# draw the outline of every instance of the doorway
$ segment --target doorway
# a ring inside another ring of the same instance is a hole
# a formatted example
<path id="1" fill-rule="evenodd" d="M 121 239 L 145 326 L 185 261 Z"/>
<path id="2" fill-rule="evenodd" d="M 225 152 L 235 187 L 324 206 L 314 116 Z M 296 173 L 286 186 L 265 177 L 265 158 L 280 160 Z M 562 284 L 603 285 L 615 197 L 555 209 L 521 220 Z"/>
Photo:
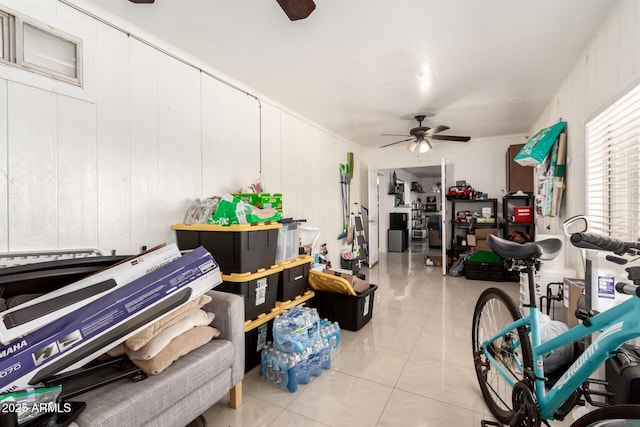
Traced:
<path id="1" fill-rule="evenodd" d="M 390 227 L 390 213 L 405 212 L 409 218 L 409 241 L 408 248 L 411 253 L 421 252 L 426 263 L 428 258 L 435 265 L 445 266 L 442 273 L 446 274 L 446 240 L 443 234 L 444 222 L 446 206 L 443 189 L 445 185 L 443 181 L 449 173 L 451 168 L 446 168 L 443 160 L 441 164 L 425 166 L 388 168 L 376 170 L 375 185 L 371 185 L 369 190 L 371 195 L 375 194 L 375 202 L 370 198 L 370 205 L 372 209 L 377 208 L 375 215 L 377 219 L 377 224 L 369 224 L 370 233 L 375 233 L 378 237 L 378 247 L 381 252 L 388 252 L 388 246 L 387 231 Z M 404 187 L 402 197 L 398 197 L 397 182 L 404 182 Z"/>

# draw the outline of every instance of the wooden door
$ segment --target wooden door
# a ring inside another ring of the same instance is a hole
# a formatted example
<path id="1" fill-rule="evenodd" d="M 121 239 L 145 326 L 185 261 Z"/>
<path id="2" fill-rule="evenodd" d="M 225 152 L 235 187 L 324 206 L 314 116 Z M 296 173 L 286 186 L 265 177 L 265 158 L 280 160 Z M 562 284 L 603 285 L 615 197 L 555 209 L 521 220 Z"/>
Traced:
<path id="1" fill-rule="evenodd" d="M 514 193 L 520 190 L 526 193 L 528 192 L 533 193 L 534 191 L 534 168 L 527 166 L 522 166 L 513 160 L 525 144 L 509 145 L 506 155 L 507 187 L 507 191 Z"/>

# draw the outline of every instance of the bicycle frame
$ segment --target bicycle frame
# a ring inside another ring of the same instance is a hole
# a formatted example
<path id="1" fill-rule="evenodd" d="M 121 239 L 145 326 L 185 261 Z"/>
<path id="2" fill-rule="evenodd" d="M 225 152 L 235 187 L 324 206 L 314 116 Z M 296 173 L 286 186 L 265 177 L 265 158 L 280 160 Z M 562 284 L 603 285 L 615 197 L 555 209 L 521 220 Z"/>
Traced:
<path id="1" fill-rule="evenodd" d="M 487 350 L 490 344 L 508 332 L 518 327 L 525 326 L 531 333 L 535 381 L 535 393 L 541 417 L 545 419 L 553 419 L 553 414 L 571 395 L 582 384 L 624 343 L 629 340 L 640 336 L 640 298 L 634 296 L 621 303 L 595 316 L 590 319 L 590 327 L 580 323 L 569 330 L 545 343 L 541 343 L 539 327 L 539 308 L 533 304 L 529 309 L 528 315 L 510 324 L 494 336 L 482 343 L 485 356 L 513 388 L 514 383 L 506 374 Z M 596 332 L 601 332 L 585 350 L 562 375 L 553 387 L 547 393 L 545 386 L 543 364 L 543 355 L 568 344 L 571 344 Z"/>

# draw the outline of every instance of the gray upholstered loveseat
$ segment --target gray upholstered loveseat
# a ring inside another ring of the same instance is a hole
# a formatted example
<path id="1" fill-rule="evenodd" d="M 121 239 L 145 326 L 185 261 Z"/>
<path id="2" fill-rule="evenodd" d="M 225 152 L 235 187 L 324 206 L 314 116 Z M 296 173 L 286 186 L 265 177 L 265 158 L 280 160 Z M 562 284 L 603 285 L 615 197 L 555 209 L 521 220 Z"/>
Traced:
<path id="1" fill-rule="evenodd" d="M 216 314 L 212 325 L 221 331 L 221 335 L 205 345 L 182 357 L 160 374 L 135 383 L 125 379 L 77 396 L 70 400 L 86 402 L 86 407 L 75 422 L 81 427 L 92 426 L 112 427 L 117 426 L 167 426 L 178 427 L 187 425 L 228 393 L 230 394 L 230 405 L 235 408 L 241 405 L 242 381 L 244 374 L 244 301 L 239 295 L 215 291 L 208 291 L 213 300 L 203 308 Z"/>

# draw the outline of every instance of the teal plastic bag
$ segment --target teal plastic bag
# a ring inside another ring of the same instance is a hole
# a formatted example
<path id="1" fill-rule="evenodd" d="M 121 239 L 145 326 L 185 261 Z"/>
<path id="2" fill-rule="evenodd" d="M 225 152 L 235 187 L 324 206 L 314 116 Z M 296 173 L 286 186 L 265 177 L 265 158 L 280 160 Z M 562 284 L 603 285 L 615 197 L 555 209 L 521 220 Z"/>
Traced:
<path id="1" fill-rule="evenodd" d="M 554 125 L 541 130 L 537 133 L 527 142 L 513 160 L 523 166 L 532 166 L 534 167 L 543 162 L 550 152 L 552 147 L 558 138 L 559 134 L 564 130 L 567 122 L 561 121 Z"/>

